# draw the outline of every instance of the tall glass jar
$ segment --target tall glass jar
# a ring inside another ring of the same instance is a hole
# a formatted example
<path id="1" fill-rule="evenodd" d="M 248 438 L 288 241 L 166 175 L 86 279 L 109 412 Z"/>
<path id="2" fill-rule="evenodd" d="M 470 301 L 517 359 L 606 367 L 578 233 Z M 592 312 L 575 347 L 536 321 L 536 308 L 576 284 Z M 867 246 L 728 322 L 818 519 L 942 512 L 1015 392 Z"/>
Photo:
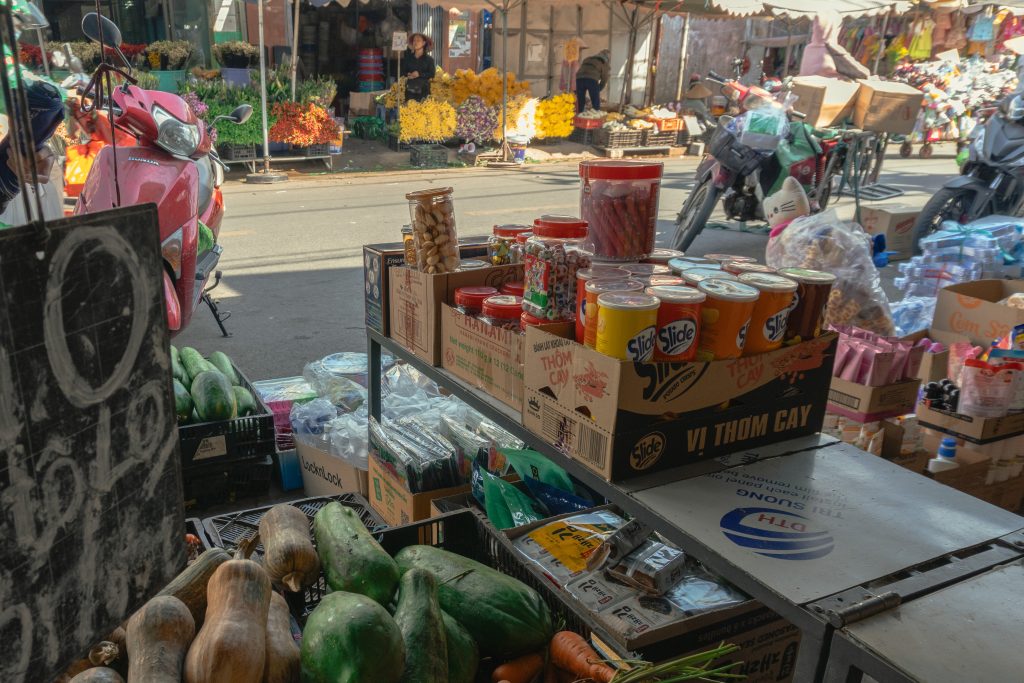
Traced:
<path id="1" fill-rule="evenodd" d="M 482 312 L 478 319 L 483 323 L 495 327 L 511 330 L 521 331 L 522 300 L 518 297 L 507 295 L 497 295 L 487 298 L 482 305 Z"/>
<path id="2" fill-rule="evenodd" d="M 663 163 L 624 161 L 585 161 L 580 163 L 581 193 L 580 197 L 581 217 L 589 223 L 594 256 L 603 261 L 635 261 L 645 259 L 654 251 L 660 186 L 663 170 Z"/>
<path id="3" fill-rule="evenodd" d="M 495 225 L 492 234 L 488 239 L 488 257 L 491 264 L 495 266 L 516 263 L 512 259 L 512 251 L 518 235 L 530 232 L 532 227 L 521 225 Z"/>
<path id="4" fill-rule="evenodd" d="M 522 233 L 516 236 L 515 243 L 511 246 L 510 255 L 510 263 L 515 264 L 523 263 L 525 246 L 528 239 L 533 236 L 532 229 L 531 231 Z"/>
<path id="5" fill-rule="evenodd" d="M 414 235 L 414 243 L 418 270 L 432 274 L 447 273 L 458 269 L 460 262 L 452 196 L 453 189 L 448 187 L 427 189 L 407 194 Z"/>
<path id="6" fill-rule="evenodd" d="M 525 283 L 523 309 L 535 317 L 551 321 L 574 321 L 576 314 L 576 274 L 578 269 L 590 267 L 590 253 L 586 250 L 588 233 L 587 222 L 578 218 L 563 216 L 543 216 L 535 221 L 532 236 L 526 241 L 524 259 Z"/>

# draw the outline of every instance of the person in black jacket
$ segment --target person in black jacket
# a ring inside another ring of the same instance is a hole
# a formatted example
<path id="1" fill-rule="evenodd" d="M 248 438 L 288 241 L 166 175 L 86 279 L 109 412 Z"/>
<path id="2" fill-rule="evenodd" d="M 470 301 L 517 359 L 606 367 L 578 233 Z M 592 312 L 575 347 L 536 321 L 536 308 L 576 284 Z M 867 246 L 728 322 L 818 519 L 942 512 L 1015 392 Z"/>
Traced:
<path id="1" fill-rule="evenodd" d="M 426 99 L 430 94 L 430 82 L 436 71 L 435 59 L 428 54 L 432 47 L 431 39 L 420 33 L 413 33 L 409 39 L 409 48 L 403 57 L 402 66 L 403 75 L 408 78 L 406 89 L 406 98 L 419 101 Z"/>
<path id="2" fill-rule="evenodd" d="M 599 110 L 601 105 L 600 94 L 610 78 L 610 50 L 604 49 L 594 55 L 583 60 L 576 74 L 577 102 L 577 113 L 582 112 L 586 107 L 586 98 L 589 93 L 592 108 Z"/>

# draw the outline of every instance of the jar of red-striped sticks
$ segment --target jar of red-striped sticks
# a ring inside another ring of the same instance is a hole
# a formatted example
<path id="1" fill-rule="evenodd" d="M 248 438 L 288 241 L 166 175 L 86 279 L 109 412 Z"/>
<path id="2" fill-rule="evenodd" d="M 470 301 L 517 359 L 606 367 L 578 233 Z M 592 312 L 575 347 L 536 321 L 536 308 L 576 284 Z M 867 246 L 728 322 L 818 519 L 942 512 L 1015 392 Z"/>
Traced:
<path id="1" fill-rule="evenodd" d="M 660 187 L 663 170 L 663 163 L 623 161 L 585 161 L 580 163 L 579 172 L 581 179 L 581 218 L 588 223 L 595 259 L 607 261 L 635 261 L 645 259 L 654 251 Z"/>

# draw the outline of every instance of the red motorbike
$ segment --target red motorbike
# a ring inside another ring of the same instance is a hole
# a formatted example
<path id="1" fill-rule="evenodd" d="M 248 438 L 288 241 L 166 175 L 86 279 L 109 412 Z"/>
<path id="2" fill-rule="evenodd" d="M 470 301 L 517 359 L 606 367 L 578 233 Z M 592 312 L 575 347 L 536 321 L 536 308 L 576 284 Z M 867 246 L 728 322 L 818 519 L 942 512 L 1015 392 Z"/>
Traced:
<path id="1" fill-rule="evenodd" d="M 87 114 L 95 107 L 109 112 L 113 126 L 133 135 L 137 146 L 118 149 L 117 143 L 104 146 L 95 158 L 75 208 L 75 214 L 93 213 L 120 206 L 156 203 L 165 269 L 163 283 L 168 325 L 172 336 L 185 329 L 204 295 L 206 283 L 213 276 L 223 248 L 216 243 L 224 208 L 219 189 L 225 169 L 214 151 L 206 126 L 199 120 L 186 102 L 176 94 L 141 89 L 135 83 L 129 63 L 120 51 L 121 37 L 118 27 L 108 19 L 91 12 L 82 19 L 82 31 L 90 39 L 110 48 L 111 55 L 121 60 L 122 67 L 110 63 L 107 52 L 82 94 L 83 108 Z M 244 124 L 253 111 L 246 103 L 221 119 Z M 222 318 L 206 296 L 223 331 Z M 112 85 L 114 75 L 120 76 L 124 84 Z"/>

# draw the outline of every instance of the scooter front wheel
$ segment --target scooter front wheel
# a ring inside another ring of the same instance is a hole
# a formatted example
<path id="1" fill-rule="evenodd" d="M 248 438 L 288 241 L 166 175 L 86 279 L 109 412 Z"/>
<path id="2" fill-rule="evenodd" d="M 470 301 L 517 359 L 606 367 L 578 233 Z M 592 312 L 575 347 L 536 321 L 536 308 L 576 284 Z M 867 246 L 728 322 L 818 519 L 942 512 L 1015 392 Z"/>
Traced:
<path id="1" fill-rule="evenodd" d="M 714 185 L 712 177 L 709 176 L 694 188 L 678 214 L 675 231 L 672 248 L 685 252 L 704 228 L 714 210 L 722 191 Z"/>

